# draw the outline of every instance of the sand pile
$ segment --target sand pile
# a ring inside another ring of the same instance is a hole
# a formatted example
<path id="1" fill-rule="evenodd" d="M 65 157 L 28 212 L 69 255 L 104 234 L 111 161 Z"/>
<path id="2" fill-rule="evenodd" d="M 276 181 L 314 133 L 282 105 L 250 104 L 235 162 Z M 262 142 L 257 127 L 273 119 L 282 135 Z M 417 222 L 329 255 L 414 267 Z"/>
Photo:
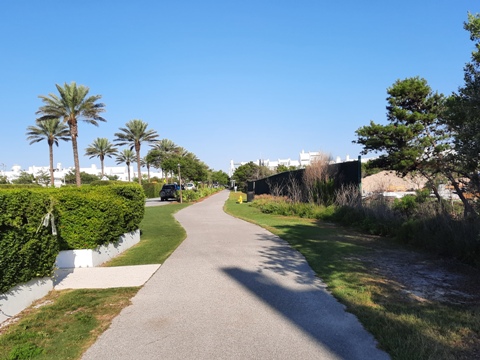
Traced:
<path id="1" fill-rule="evenodd" d="M 371 193 L 372 192 L 400 192 L 420 190 L 424 187 L 427 180 L 421 176 L 414 176 L 408 175 L 403 178 L 398 176 L 394 172 L 388 171 L 382 171 L 382 172 L 366 177 L 362 181 L 362 188 L 363 192 Z"/>

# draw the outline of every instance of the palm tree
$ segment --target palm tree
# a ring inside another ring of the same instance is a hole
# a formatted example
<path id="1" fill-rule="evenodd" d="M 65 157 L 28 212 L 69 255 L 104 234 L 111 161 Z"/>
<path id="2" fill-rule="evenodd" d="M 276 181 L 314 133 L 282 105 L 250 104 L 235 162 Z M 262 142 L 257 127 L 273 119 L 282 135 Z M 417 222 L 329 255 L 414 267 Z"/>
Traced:
<path id="1" fill-rule="evenodd" d="M 28 135 L 27 140 L 31 140 L 29 144 L 31 144 L 46 140 L 48 144 L 49 148 L 50 174 L 50 181 L 52 188 L 54 185 L 53 152 L 53 146 L 54 144 L 58 147 L 59 140 L 66 141 L 70 141 L 70 135 L 69 128 L 58 119 L 51 119 L 44 121 L 36 121 L 37 126 L 31 126 L 27 127 L 27 131 L 26 135 Z"/>
<path id="2" fill-rule="evenodd" d="M 154 146 L 154 150 L 158 150 L 159 154 L 158 156 L 161 162 L 168 163 L 170 158 L 179 156 L 183 153 L 184 149 L 176 144 L 170 139 L 162 139 L 156 142 Z M 161 165 L 162 172 L 165 172 L 165 177 L 168 177 L 168 173 L 172 174 L 173 170 L 169 168 L 167 169 L 165 166 Z M 176 170 L 176 164 L 175 167 Z"/>
<path id="3" fill-rule="evenodd" d="M 148 182 L 150 182 L 150 169 L 152 166 L 157 168 L 161 168 L 160 167 L 161 162 L 160 151 L 156 149 L 151 149 L 143 159 L 144 164 L 147 168 L 147 174 Z"/>
<path id="4" fill-rule="evenodd" d="M 78 121 L 81 120 L 91 124 L 97 126 L 99 121 L 105 122 L 106 120 L 99 115 L 105 111 L 105 104 L 96 102 L 101 99 L 101 95 L 88 96 L 89 88 L 82 85 L 77 86 L 75 82 L 71 82 L 69 86 L 66 82 L 63 87 L 57 84 L 56 87 L 61 97 L 51 93 L 47 96 L 40 95 L 39 97 L 45 105 L 40 107 L 36 114 L 41 115 L 37 120 L 44 121 L 52 119 L 63 119 L 64 123 L 68 124 L 72 143 L 77 186 L 81 186 L 80 170 L 77 141 L 78 133 Z"/>
<path id="5" fill-rule="evenodd" d="M 117 150 L 112 143 L 111 144 L 107 138 L 96 138 L 89 147 L 85 149 L 85 155 L 90 157 L 90 159 L 94 157 L 99 157 L 101 164 L 101 176 L 103 179 L 104 173 L 104 160 L 106 156 L 111 158 L 112 156 L 117 154 Z"/>
<path id="6" fill-rule="evenodd" d="M 168 139 L 161 139 L 155 143 L 154 148 L 159 150 L 162 154 L 166 154 L 177 153 L 179 152 L 181 147 L 175 144 L 172 140 Z"/>
<path id="7" fill-rule="evenodd" d="M 125 149 L 117 155 L 116 160 L 116 164 L 120 164 L 125 163 L 127 167 L 128 171 L 128 182 L 130 182 L 130 164 L 135 161 L 135 156 L 133 151 L 129 149 Z"/>
<path id="8" fill-rule="evenodd" d="M 126 145 L 130 145 L 130 150 L 135 149 L 136 155 L 136 160 L 138 168 L 138 181 L 140 185 L 142 180 L 141 173 L 141 162 L 140 151 L 142 142 L 153 142 L 157 141 L 158 133 L 154 130 L 147 130 L 148 123 L 138 119 L 134 119 L 126 123 L 126 128 L 120 128 L 121 132 L 113 134 L 117 137 L 113 140 L 115 141 L 121 146 Z"/>

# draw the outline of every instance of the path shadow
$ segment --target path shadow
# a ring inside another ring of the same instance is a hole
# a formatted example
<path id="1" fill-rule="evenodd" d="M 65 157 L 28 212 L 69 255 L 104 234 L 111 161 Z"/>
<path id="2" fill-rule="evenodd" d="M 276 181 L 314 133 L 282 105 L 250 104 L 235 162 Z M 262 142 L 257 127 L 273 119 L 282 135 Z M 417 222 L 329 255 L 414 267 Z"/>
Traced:
<path id="1" fill-rule="evenodd" d="M 58 285 L 60 283 L 69 275 L 73 273 L 75 269 L 73 268 L 61 268 L 55 270 L 53 278 L 53 283 L 54 287 Z"/>
<path id="2" fill-rule="evenodd" d="M 265 245 L 259 252 L 262 259 L 261 266 L 262 269 L 267 269 L 283 276 L 294 274 L 298 283 L 303 284 L 313 284 L 319 280 L 308 264 L 304 256 L 293 248 L 284 240 L 273 234 L 256 234 L 257 238 L 262 241 L 268 241 L 273 243 L 273 245 Z"/>
<path id="3" fill-rule="evenodd" d="M 325 349 L 341 359 L 361 360 L 389 359 L 388 355 L 375 347 L 375 340 L 360 324 L 352 314 L 346 312 L 344 306 L 337 302 L 333 297 L 320 287 L 306 286 L 305 290 L 291 289 L 284 287 L 262 273 L 254 272 L 235 267 L 222 269 L 227 275 L 272 308 L 286 319 L 312 338 Z"/>

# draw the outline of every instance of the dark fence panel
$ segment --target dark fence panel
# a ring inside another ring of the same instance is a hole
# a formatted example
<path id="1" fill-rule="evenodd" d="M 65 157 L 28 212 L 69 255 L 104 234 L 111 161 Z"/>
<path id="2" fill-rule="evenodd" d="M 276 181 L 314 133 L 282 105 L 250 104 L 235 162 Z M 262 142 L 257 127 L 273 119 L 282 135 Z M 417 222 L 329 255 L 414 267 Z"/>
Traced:
<path id="1" fill-rule="evenodd" d="M 270 194 L 277 190 L 282 192 L 278 195 L 286 195 L 286 190 L 289 184 L 290 184 L 294 181 L 303 186 L 303 179 L 304 169 L 297 170 L 291 171 L 276 174 L 269 177 L 253 181 L 249 181 L 247 184 L 247 191 L 254 191 L 256 195 L 266 194 Z"/>
<path id="2" fill-rule="evenodd" d="M 305 188 L 304 178 L 305 168 L 273 175 L 269 177 L 247 182 L 247 192 L 253 192 L 257 195 L 268 194 L 280 195 L 284 196 L 288 195 L 289 188 L 294 182 L 299 186 L 303 193 Z M 360 161 L 350 161 L 352 162 L 337 163 L 328 165 L 329 177 L 334 179 L 334 186 L 336 190 L 343 186 L 350 185 L 359 185 L 361 181 L 360 171 L 361 165 Z"/>
<path id="3" fill-rule="evenodd" d="M 335 187 L 340 188 L 343 184 L 343 186 L 348 185 L 359 185 L 361 181 L 361 161 L 351 161 L 347 162 L 333 164 L 329 165 L 329 169 L 331 167 L 333 172 L 335 175 L 334 180 L 335 178 Z"/>

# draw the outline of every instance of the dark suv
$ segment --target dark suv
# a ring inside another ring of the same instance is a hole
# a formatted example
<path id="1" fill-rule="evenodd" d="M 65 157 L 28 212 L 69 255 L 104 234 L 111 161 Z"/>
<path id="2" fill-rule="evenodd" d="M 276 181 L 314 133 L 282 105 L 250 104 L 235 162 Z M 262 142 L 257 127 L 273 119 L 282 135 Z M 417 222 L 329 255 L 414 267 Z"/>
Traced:
<path id="1" fill-rule="evenodd" d="M 177 186 L 174 184 L 164 184 L 160 192 L 160 200 L 163 201 L 172 198 L 176 199 L 176 194 Z"/>

